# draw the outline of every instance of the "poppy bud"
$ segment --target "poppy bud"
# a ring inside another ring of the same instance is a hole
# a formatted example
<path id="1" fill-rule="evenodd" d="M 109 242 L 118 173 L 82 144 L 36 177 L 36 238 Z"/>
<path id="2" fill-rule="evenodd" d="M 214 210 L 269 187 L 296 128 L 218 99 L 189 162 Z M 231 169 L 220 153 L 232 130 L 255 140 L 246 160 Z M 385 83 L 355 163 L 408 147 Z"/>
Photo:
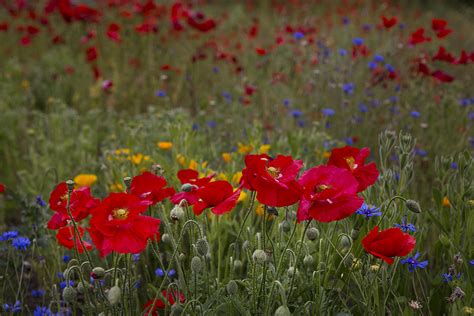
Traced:
<path id="1" fill-rule="evenodd" d="M 234 273 L 240 273 L 243 266 L 243 265 L 242 261 L 238 260 L 235 260 L 233 263 L 233 267 Z"/>
<path id="2" fill-rule="evenodd" d="M 90 276 L 95 279 L 100 279 L 104 277 L 105 275 L 105 270 L 101 267 L 96 267 L 91 271 Z"/>
<path id="3" fill-rule="evenodd" d="M 421 213 L 421 208 L 418 202 L 413 200 L 407 200 L 405 204 L 407 208 L 411 211 L 415 213 Z"/>
<path id="4" fill-rule="evenodd" d="M 352 229 L 351 233 L 351 237 L 354 241 L 355 240 L 358 238 L 360 230 L 359 232 L 359 229 L 354 229 L 356 228 Z"/>
<path id="5" fill-rule="evenodd" d="M 119 286 L 115 285 L 109 290 L 107 294 L 107 298 L 109 302 L 112 306 L 116 305 L 121 299 L 121 290 Z"/>
<path id="6" fill-rule="evenodd" d="M 75 184 L 73 180 L 67 180 L 66 183 L 68 191 L 70 194 L 73 191 L 74 187 Z"/>
<path id="7" fill-rule="evenodd" d="M 231 296 L 236 294 L 238 290 L 238 286 L 236 282 L 234 280 L 230 280 L 226 286 L 227 293 Z"/>
<path id="8" fill-rule="evenodd" d="M 258 249 L 256 250 L 255 250 L 252 256 L 254 261 L 259 264 L 263 265 L 266 261 L 267 260 L 267 256 L 264 250 Z"/>
<path id="9" fill-rule="evenodd" d="M 193 185 L 188 183 L 184 183 L 181 187 L 181 191 L 185 192 L 189 192 L 193 189 Z"/>
<path id="10" fill-rule="evenodd" d="M 184 253 L 180 253 L 179 256 L 179 260 L 181 261 L 185 261 L 186 259 L 186 255 Z"/>
<path id="11" fill-rule="evenodd" d="M 161 165 L 157 164 L 153 164 L 152 166 L 152 170 L 155 175 L 163 174 L 163 169 Z"/>
<path id="12" fill-rule="evenodd" d="M 196 248 L 199 255 L 204 256 L 209 252 L 209 245 L 206 239 L 202 238 L 200 239 L 198 239 L 196 243 Z"/>
<path id="13" fill-rule="evenodd" d="M 291 313 L 289 309 L 286 305 L 281 305 L 283 306 L 278 307 L 274 314 L 274 316 L 291 316 Z"/>
<path id="14" fill-rule="evenodd" d="M 345 235 L 343 235 L 340 239 L 339 244 L 341 248 L 346 249 L 350 247 L 351 243 L 351 242 L 350 238 Z"/>
<path id="15" fill-rule="evenodd" d="M 306 255 L 303 260 L 303 262 L 306 268 L 310 270 L 312 270 L 314 267 L 314 258 L 310 255 Z"/>
<path id="16" fill-rule="evenodd" d="M 244 241 L 242 245 L 242 249 L 244 252 L 247 251 L 248 247 L 249 249 L 250 244 L 248 240 Z"/>
<path id="17" fill-rule="evenodd" d="M 169 244 L 171 241 L 169 234 L 166 233 L 161 236 L 161 240 L 164 244 L 165 243 Z"/>
<path id="18" fill-rule="evenodd" d="M 72 287 L 69 286 L 65 287 L 62 293 L 64 301 L 65 301 L 72 304 L 73 303 L 75 303 L 77 299 L 77 293 L 75 289 Z"/>
<path id="19" fill-rule="evenodd" d="M 202 267 L 202 262 L 199 256 L 194 256 L 191 261 L 191 268 L 194 273 L 199 273 Z"/>
<path id="20" fill-rule="evenodd" d="M 273 207 L 268 207 L 267 210 L 268 215 L 272 215 L 277 216 L 279 215 L 278 212 L 277 208 Z"/>
<path id="21" fill-rule="evenodd" d="M 291 230 L 291 225 L 289 221 L 285 220 L 279 225 L 281 230 L 286 233 L 290 232 Z"/>
<path id="22" fill-rule="evenodd" d="M 124 180 L 125 186 L 126 184 L 127 191 L 127 193 L 130 189 L 132 178 L 130 177 L 124 177 L 123 182 Z"/>
<path id="23" fill-rule="evenodd" d="M 293 276 L 295 273 L 298 274 L 298 270 L 295 267 L 291 266 L 293 267 L 289 267 L 287 271 L 289 277 L 293 277 Z"/>
<path id="24" fill-rule="evenodd" d="M 306 236 L 309 240 L 313 241 L 319 238 L 319 231 L 318 229 L 314 227 L 310 227 L 306 232 Z"/>
<path id="25" fill-rule="evenodd" d="M 171 219 L 174 221 L 178 221 L 184 218 L 185 214 L 185 213 L 182 207 L 178 206 L 176 206 L 171 210 L 170 215 Z"/>
<path id="26" fill-rule="evenodd" d="M 176 303 L 171 306 L 171 315 L 176 316 L 181 315 L 183 311 L 183 306 L 182 308 L 181 304 Z"/>

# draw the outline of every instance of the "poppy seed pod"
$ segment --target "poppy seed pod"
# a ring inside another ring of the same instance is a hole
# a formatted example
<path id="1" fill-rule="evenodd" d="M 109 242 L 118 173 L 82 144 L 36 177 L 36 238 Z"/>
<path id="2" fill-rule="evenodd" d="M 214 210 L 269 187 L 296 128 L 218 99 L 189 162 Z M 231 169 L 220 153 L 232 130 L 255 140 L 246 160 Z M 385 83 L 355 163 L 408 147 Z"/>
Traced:
<path id="1" fill-rule="evenodd" d="M 193 272 L 197 274 L 201 271 L 202 267 L 202 261 L 199 256 L 194 256 L 191 261 L 191 268 Z"/>
<path id="2" fill-rule="evenodd" d="M 226 286 L 227 293 L 231 296 L 236 294 L 238 290 L 238 286 L 236 282 L 234 280 L 230 280 Z"/>
<path id="3" fill-rule="evenodd" d="M 278 212 L 277 208 L 273 207 L 268 207 L 267 210 L 268 215 L 278 216 L 279 215 Z"/>
<path id="4" fill-rule="evenodd" d="M 407 200 L 405 204 L 407 208 L 411 211 L 415 213 L 421 213 L 421 208 L 418 202 L 413 200 Z"/>
<path id="5" fill-rule="evenodd" d="M 266 261 L 267 260 L 267 256 L 264 250 L 260 249 L 256 249 L 258 250 L 255 250 L 252 256 L 254 261 L 259 264 L 263 265 Z"/>
<path id="6" fill-rule="evenodd" d="M 314 258 L 310 255 L 306 255 L 303 260 L 303 262 L 306 268 L 309 269 L 313 269 L 314 267 Z"/>
<path id="7" fill-rule="evenodd" d="M 359 229 L 354 228 L 355 229 L 352 229 L 351 233 L 351 237 L 354 241 L 355 240 L 358 238 L 360 230 L 359 232 Z"/>
<path id="8" fill-rule="evenodd" d="M 128 192 L 130 189 L 132 179 L 131 177 L 125 177 L 123 180 L 126 186 Z"/>
<path id="9" fill-rule="evenodd" d="M 344 249 L 346 249 L 350 247 L 351 245 L 351 241 L 349 237 L 345 235 L 344 235 L 340 238 L 339 245 L 340 247 Z"/>
<path id="10" fill-rule="evenodd" d="M 291 225 L 289 221 L 285 220 L 280 224 L 280 228 L 283 232 L 287 233 L 291 231 Z"/>
<path id="11" fill-rule="evenodd" d="M 243 265 L 242 261 L 238 260 L 235 260 L 233 263 L 233 267 L 234 273 L 240 273 L 243 266 Z"/>
<path id="12" fill-rule="evenodd" d="M 68 191 L 68 192 L 72 192 L 74 188 L 75 184 L 73 180 L 67 180 L 66 183 Z"/>
<path id="13" fill-rule="evenodd" d="M 281 305 L 283 306 L 278 307 L 274 314 L 276 316 L 290 316 L 291 314 L 290 310 L 289 309 L 286 305 Z"/>
<path id="14" fill-rule="evenodd" d="M 64 301 L 68 302 L 69 303 L 75 303 L 77 299 L 77 293 L 75 289 L 72 287 L 69 286 L 65 287 L 62 293 L 62 294 Z"/>
<path id="15" fill-rule="evenodd" d="M 161 241 L 164 243 L 169 244 L 171 241 L 169 234 L 166 233 L 161 236 Z"/>
<path id="16" fill-rule="evenodd" d="M 96 267 L 91 271 L 90 276 L 95 279 L 100 279 L 104 277 L 105 275 L 105 270 L 101 267 Z"/>
<path id="17" fill-rule="evenodd" d="M 180 253 L 179 256 L 179 260 L 183 262 L 184 261 L 186 260 L 186 255 L 184 253 Z"/>
<path id="18" fill-rule="evenodd" d="M 196 241 L 196 249 L 199 255 L 204 256 L 209 252 L 209 245 L 206 239 L 202 238 L 201 238 Z"/>
<path id="19" fill-rule="evenodd" d="M 174 221 L 178 221 L 183 219 L 185 215 L 185 213 L 182 207 L 178 206 L 176 206 L 171 210 L 170 215 L 171 219 Z"/>
<path id="20" fill-rule="evenodd" d="M 314 227 L 310 227 L 306 232 L 306 236 L 309 240 L 313 241 L 317 239 L 318 239 L 320 234 L 318 229 Z"/>
<path id="21" fill-rule="evenodd" d="M 112 306 L 116 305 L 121 299 L 121 290 L 119 286 L 115 285 L 109 290 L 107 294 L 107 298 L 109 302 Z"/>
<path id="22" fill-rule="evenodd" d="M 287 271 L 289 277 L 293 277 L 293 276 L 295 273 L 298 274 L 298 270 L 295 267 L 291 266 L 293 267 L 289 267 Z"/>

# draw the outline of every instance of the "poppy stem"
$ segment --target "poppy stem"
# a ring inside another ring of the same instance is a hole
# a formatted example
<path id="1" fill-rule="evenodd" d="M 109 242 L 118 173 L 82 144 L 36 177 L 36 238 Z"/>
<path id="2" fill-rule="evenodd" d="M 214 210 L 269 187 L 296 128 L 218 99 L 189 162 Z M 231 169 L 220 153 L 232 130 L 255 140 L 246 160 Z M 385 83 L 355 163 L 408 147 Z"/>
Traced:
<path id="1" fill-rule="evenodd" d="M 300 246 L 298 249 L 298 250 L 295 261 L 294 269 L 294 273 L 293 273 L 290 285 L 289 294 L 288 292 L 287 302 L 291 301 L 290 300 L 293 289 L 294 281 L 297 273 L 297 266 L 301 252 L 302 248 L 303 248 L 303 244 L 307 229 L 309 228 L 311 221 L 310 219 L 306 224 L 301 238 L 300 241 Z"/>

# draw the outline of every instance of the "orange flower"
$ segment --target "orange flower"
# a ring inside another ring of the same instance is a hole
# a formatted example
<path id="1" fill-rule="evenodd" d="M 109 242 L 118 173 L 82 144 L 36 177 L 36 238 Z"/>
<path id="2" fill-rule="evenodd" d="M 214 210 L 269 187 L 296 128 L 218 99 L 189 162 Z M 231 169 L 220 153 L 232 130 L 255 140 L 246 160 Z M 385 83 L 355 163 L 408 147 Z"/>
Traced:
<path id="1" fill-rule="evenodd" d="M 163 150 L 169 150 L 173 147 L 173 143 L 171 142 L 158 142 L 157 145 L 157 147 Z"/>

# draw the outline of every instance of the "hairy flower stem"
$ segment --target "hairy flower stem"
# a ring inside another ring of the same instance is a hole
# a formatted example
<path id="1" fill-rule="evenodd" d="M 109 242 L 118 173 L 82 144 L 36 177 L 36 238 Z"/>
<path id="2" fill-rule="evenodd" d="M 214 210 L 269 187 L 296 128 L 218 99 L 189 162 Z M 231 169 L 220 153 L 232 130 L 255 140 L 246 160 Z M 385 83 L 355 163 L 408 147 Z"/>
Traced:
<path id="1" fill-rule="evenodd" d="M 266 297 L 263 292 L 264 292 L 266 280 L 267 267 L 267 263 L 265 260 L 263 267 L 263 272 L 261 284 L 257 300 L 257 311 L 259 310 L 262 296 L 263 296 L 263 301 L 264 306 L 266 305 L 266 301 L 265 299 Z M 266 252 L 266 234 L 267 236 L 266 228 L 266 224 L 267 220 L 266 217 L 267 211 L 267 207 L 265 204 L 264 209 L 264 213 L 262 219 L 262 233 L 263 245 L 262 249 Z"/>
<path id="2" fill-rule="evenodd" d="M 245 215 L 238 234 L 234 243 L 236 244 L 235 249 L 237 249 L 239 240 L 245 226 L 245 224 L 253 208 L 253 206 L 255 202 L 256 192 L 254 191 L 251 192 L 250 204 Z"/>
<path id="3" fill-rule="evenodd" d="M 307 229 L 309 228 L 311 221 L 310 219 L 306 224 L 300 241 L 300 246 L 297 253 L 294 266 L 295 270 L 294 272 L 291 280 L 289 292 L 287 297 L 287 301 L 290 301 L 291 296 L 293 288 L 294 282 L 296 276 L 297 266 L 301 252 L 302 248 L 303 248 L 303 244 Z"/>

